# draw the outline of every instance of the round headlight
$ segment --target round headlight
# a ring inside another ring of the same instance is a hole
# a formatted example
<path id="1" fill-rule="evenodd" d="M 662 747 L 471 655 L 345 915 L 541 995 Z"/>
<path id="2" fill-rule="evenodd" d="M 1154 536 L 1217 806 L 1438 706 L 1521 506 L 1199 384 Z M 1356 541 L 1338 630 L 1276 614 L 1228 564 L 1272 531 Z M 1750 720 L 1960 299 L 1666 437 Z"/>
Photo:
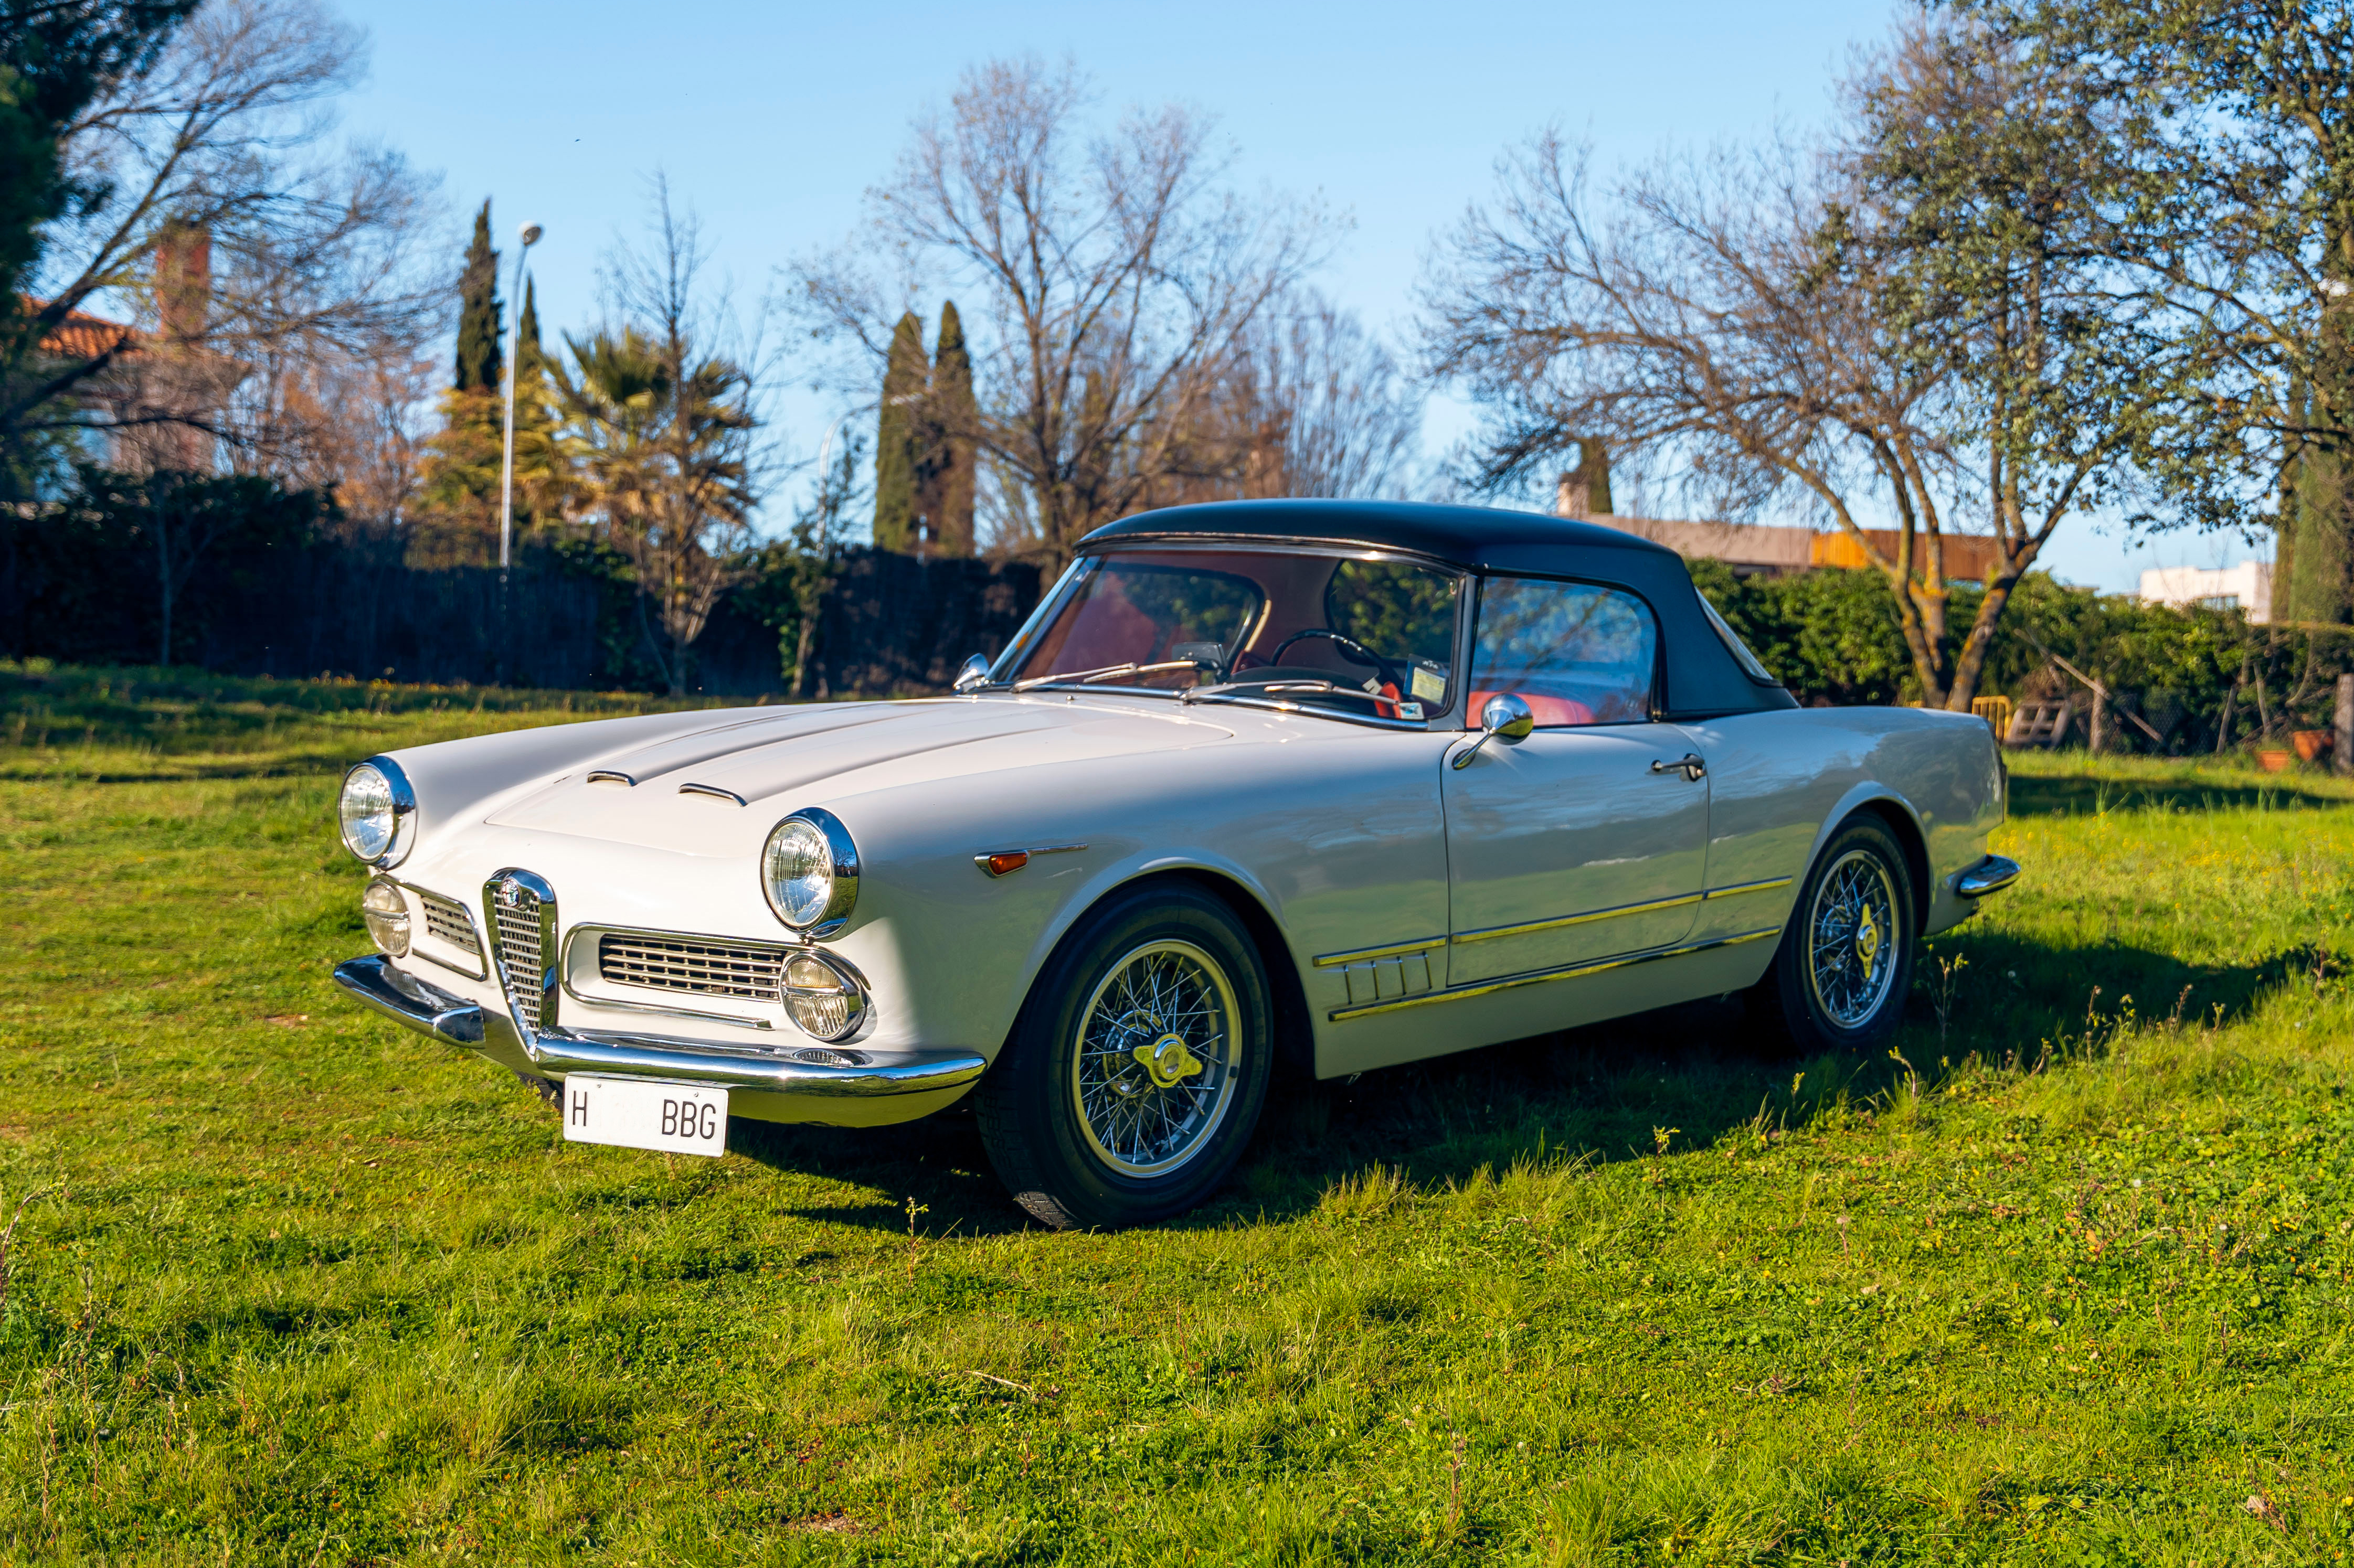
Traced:
<path id="1" fill-rule="evenodd" d="M 829 812 L 813 809 L 794 813 L 777 824 L 765 843 L 761 863 L 763 891 L 774 913 L 788 926 L 823 938 L 840 929 L 856 901 L 858 863 L 855 847 L 841 822 Z"/>
<path id="2" fill-rule="evenodd" d="M 377 757 L 354 767 L 346 775 L 338 803 L 339 832 L 345 848 L 358 859 L 376 866 L 390 866 L 405 855 L 412 832 L 415 800 L 404 772 L 388 758 Z"/>
<path id="3" fill-rule="evenodd" d="M 393 958 L 406 957 L 410 947 L 410 917 L 404 895 L 393 880 L 380 877 L 371 882 L 362 896 L 362 916 L 371 938 L 381 951 Z"/>

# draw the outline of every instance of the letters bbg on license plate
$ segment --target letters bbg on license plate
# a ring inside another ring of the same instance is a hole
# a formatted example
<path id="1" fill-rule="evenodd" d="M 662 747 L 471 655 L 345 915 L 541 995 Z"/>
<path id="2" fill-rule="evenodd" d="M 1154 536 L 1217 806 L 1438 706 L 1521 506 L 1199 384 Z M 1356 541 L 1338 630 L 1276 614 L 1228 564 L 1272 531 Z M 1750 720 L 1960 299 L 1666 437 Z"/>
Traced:
<path id="1" fill-rule="evenodd" d="M 727 1088 L 576 1075 L 563 1081 L 564 1136 L 568 1140 L 715 1157 L 725 1152 L 729 1096 Z"/>

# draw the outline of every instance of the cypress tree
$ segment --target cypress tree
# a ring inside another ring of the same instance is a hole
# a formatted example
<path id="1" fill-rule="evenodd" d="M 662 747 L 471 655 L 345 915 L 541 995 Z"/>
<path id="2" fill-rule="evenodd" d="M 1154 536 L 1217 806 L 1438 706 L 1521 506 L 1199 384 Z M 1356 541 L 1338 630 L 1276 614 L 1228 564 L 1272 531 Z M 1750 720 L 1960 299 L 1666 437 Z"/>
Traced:
<path id="1" fill-rule="evenodd" d="M 875 508 L 872 531 L 875 547 L 907 554 L 917 540 L 919 470 L 923 457 L 919 417 L 929 375 L 917 316 L 910 311 L 897 323 L 888 353 L 879 408 L 875 468 Z"/>
<path id="2" fill-rule="evenodd" d="M 501 344 L 501 305 L 495 291 L 499 254 L 490 244 L 490 202 L 486 200 L 478 213 L 461 281 L 461 308 L 458 333 L 454 387 L 461 392 L 478 389 L 499 390 L 504 368 Z"/>
<path id="3" fill-rule="evenodd" d="M 970 354 L 961 333 L 960 317 L 952 301 L 944 305 L 933 366 L 929 409 L 932 430 L 924 507 L 929 533 L 942 556 L 969 556 L 974 553 L 977 408 Z"/>
<path id="4" fill-rule="evenodd" d="M 529 377 L 539 374 L 544 365 L 535 304 L 535 279 L 526 281 L 526 292 L 518 323 L 517 365 L 519 376 Z"/>

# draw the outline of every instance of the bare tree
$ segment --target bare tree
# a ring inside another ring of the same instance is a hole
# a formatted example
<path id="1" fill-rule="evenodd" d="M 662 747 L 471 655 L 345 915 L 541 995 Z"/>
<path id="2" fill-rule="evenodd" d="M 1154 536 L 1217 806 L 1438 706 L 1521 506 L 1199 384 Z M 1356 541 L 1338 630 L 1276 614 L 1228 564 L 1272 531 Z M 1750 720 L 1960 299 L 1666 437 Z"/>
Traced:
<path id="1" fill-rule="evenodd" d="M 86 197 L 47 230 L 32 329 L 45 348 L 0 365 L 0 442 L 78 430 L 126 438 L 133 460 L 172 466 L 211 457 L 217 441 L 239 468 L 270 468 L 316 432 L 293 418 L 301 400 L 288 395 L 321 358 L 359 355 L 420 332 L 440 308 L 439 286 L 418 265 L 429 190 L 392 152 L 334 146 L 326 104 L 365 70 L 364 37 L 310 0 L 208 0 L 154 58 L 126 75 L 63 131 L 65 171 Z M 141 331 L 110 332 L 89 316 L 128 308 Z"/>
<path id="2" fill-rule="evenodd" d="M 1644 467 L 1681 469 L 1686 493 L 1727 512 L 1752 512 L 1791 484 L 1861 545 L 1897 593 L 1903 632 L 1925 687 L 1936 693 L 1944 595 L 1940 472 L 1947 454 L 1931 428 L 1932 410 L 1948 392 L 1948 365 L 1917 358 L 1880 320 L 1872 273 L 1854 263 L 1826 267 L 1819 239 L 1833 220 L 1814 162 L 1786 148 L 1755 159 L 1726 154 L 1659 171 L 1628 186 L 1615 224 L 1605 228 L 1595 212 L 1585 162 L 1549 133 L 1506 163 L 1498 211 L 1473 210 L 1456 231 L 1447 267 L 1424 287 L 1434 368 L 1461 379 L 1496 413 L 1474 479 L 1486 487 L 1528 477 L 1566 452 L 1597 440 Z M 1903 524 L 1893 559 L 1868 540 L 1864 524 L 1875 501 L 1892 504 Z"/>
<path id="3" fill-rule="evenodd" d="M 991 62 L 968 72 L 945 113 L 924 117 L 890 182 L 871 194 L 873 243 L 880 255 L 902 257 L 917 282 L 986 300 L 976 339 L 977 401 L 969 435 L 1002 481 L 984 489 L 1001 537 L 1058 565 L 1087 530 L 1134 509 L 1162 482 L 1215 462 L 1203 450 L 1218 399 L 1262 315 L 1319 258 L 1329 227 L 1320 215 L 1282 200 L 1248 201 L 1223 186 L 1228 160 L 1212 148 L 1208 123 L 1180 107 L 1131 114 L 1106 132 L 1086 127 L 1087 85 L 1073 69 L 1028 59 Z M 876 374 L 902 306 L 854 254 L 803 265 L 797 276 L 813 324 L 861 347 Z"/>
<path id="4" fill-rule="evenodd" d="M 1973 28 L 1914 26 L 1856 81 L 1846 140 L 1831 146 L 1690 159 L 1629 180 L 1612 201 L 1596 201 L 1584 162 L 1549 134 L 1504 164 L 1496 207 L 1469 213 L 1424 291 L 1434 366 L 1464 381 L 1494 415 L 1474 478 L 1488 486 L 1524 478 L 1591 439 L 1727 513 L 1753 514 L 1791 489 L 1849 536 L 1889 582 L 1924 700 L 1966 710 L 2003 604 L 2062 520 L 2120 493 L 2196 393 L 2196 362 L 2152 340 L 2089 242 L 2120 193 L 2103 153 L 2105 131 L 2063 69 L 2034 69 Z M 1974 510 L 1996 538 L 1999 563 L 1955 658 L 1945 542 Z M 1886 549 L 1864 524 L 1877 511 L 1895 523 Z"/>
<path id="5" fill-rule="evenodd" d="M 1282 311 L 1265 316 L 1235 369 L 1230 393 L 1242 450 L 1237 478 L 1243 496 L 1362 497 L 1384 494 L 1401 489 L 1417 448 L 1425 399 L 1386 345 L 1355 317 L 1311 291 L 1303 291 Z"/>
<path id="6" fill-rule="evenodd" d="M 567 424 L 558 445 L 574 475 L 576 511 L 596 522 L 632 563 L 642 614 L 651 604 L 665 638 L 646 640 L 673 695 L 686 691 L 688 649 L 701 634 L 720 596 L 748 574 L 756 510 L 775 456 L 763 439 L 759 400 L 769 380 L 759 329 L 740 327 L 724 290 L 714 290 L 705 276 L 709 258 L 694 215 L 674 210 L 665 178 L 655 176 L 651 230 L 642 247 L 618 246 L 605 270 L 610 323 L 586 341 L 569 341 L 575 369 L 555 377 Z"/>

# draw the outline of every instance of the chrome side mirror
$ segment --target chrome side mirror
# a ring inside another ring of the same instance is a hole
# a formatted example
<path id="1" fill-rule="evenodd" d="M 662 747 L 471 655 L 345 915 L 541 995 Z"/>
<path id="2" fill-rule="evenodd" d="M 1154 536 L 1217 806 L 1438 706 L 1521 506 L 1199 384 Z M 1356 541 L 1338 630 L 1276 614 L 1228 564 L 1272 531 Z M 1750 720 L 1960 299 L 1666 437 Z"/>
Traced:
<path id="1" fill-rule="evenodd" d="M 1483 707 L 1480 717 L 1482 732 L 1479 739 L 1454 758 L 1450 767 L 1458 770 L 1468 766 L 1490 740 L 1500 740 L 1509 745 L 1517 744 L 1528 737 L 1535 726 L 1532 710 L 1523 699 L 1512 694 L 1500 694 L 1490 698 Z"/>
<path id="2" fill-rule="evenodd" d="M 953 683 L 952 689 L 960 694 L 975 691 L 988 683 L 991 663 L 984 655 L 975 654 L 965 659 Z"/>

